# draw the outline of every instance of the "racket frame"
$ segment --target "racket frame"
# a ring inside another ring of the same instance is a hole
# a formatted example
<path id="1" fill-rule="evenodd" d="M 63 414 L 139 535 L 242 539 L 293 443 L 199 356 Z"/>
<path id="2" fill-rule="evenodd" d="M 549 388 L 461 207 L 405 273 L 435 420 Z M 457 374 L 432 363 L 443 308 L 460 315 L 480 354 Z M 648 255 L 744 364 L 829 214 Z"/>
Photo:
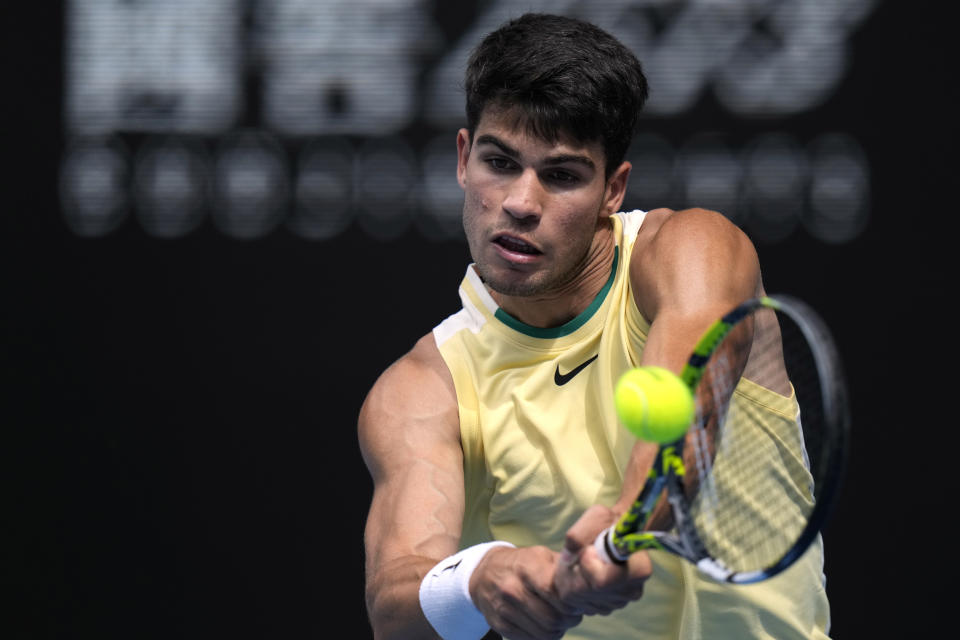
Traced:
<path id="1" fill-rule="evenodd" d="M 789 316 L 800 329 L 813 353 L 821 386 L 825 422 L 834 425 L 821 445 L 821 454 L 827 457 L 826 470 L 817 487 L 818 497 L 803 529 L 789 549 L 776 561 L 767 566 L 748 571 L 735 571 L 711 557 L 697 532 L 689 512 L 689 502 L 683 487 L 685 472 L 682 456 L 686 435 L 671 443 L 661 445 L 639 496 L 616 524 L 601 532 L 594 545 L 599 555 L 612 563 L 624 564 L 631 553 L 642 550 L 665 550 L 692 561 L 702 573 L 719 582 L 747 584 L 764 580 L 779 574 L 799 558 L 816 538 L 828 519 L 834 505 L 845 466 L 850 419 L 845 382 L 836 346 L 826 325 L 810 306 L 793 296 L 779 295 L 753 298 L 737 306 L 709 327 L 698 342 L 679 376 L 694 393 L 713 354 L 731 330 L 745 318 L 759 309 L 767 308 Z M 645 525 L 665 492 L 675 522 L 672 531 L 644 531 Z"/>

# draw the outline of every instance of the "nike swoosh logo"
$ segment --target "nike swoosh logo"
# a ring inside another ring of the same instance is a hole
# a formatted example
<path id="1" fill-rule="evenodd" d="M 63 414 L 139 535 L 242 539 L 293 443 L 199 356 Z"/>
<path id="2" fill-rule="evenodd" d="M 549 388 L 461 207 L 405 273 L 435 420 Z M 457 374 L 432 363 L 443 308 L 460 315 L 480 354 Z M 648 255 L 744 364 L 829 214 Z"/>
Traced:
<path id="1" fill-rule="evenodd" d="M 562 386 L 567 383 L 594 361 L 598 358 L 598 354 L 597 354 L 565 374 L 561 374 L 559 368 L 559 363 L 556 370 L 554 379 L 557 386 Z"/>

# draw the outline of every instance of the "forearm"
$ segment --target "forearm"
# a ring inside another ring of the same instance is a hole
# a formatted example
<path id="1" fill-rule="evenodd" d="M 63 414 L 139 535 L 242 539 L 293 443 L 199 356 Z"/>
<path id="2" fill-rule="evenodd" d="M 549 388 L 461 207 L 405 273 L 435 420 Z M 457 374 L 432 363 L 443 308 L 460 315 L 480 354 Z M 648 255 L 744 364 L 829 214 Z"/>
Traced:
<path id="1" fill-rule="evenodd" d="M 366 603 L 375 638 L 379 640 L 417 638 L 439 638 L 423 614 L 419 599 L 419 590 L 424 576 L 437 562 L 433 559 L 413 556 L 396 559 L 377 569 L 373 575 L 368 576 L 366 588 Z"/>
<path id="2" fill-rule="evenodd" d="M 713 316 L 705 314 L 696 315 L 680 315 L 664 311 L 661 319 L 652 323 L 646 344 L 640 362 L 640 366 L 655 366 L 667 368 L 677 374 L 681 372 L 696 341 Z M 630 509 L 646 481 L 657 458 L 658 445 L 638 440 L 633 449 L 625 474 L 620 497 L 613 508 L 618 517 Z M 666 500 L 659 500 L 644 527 L 649 530 L 666 530 L 673 526 L 672 512 Z M 701 415 L 707 415 L 705 409 L 713 406 L 710 398 L 698 397 L 697 402 Z M 685 462 L 692 463 L 692 448 L 686 447 L 684 453 Z"/>
<path id="3" fill-rule="evenodd" d="M 612 508 L 618 517 L 628 510 L 644 485 L 657 453 L 657 446 L 639 440 L 634 446 L 625 472 L 620 496 Z"/>
<path id="4" fill-rule="evenodd" d="M 375 487 L 365 528 L 366 578 L 366 602 L 370 621 L 376 638 L 437 638 L 420 607 L 419 590 L 423 578 L 439 560 L 456 551 L 464 512 L 462 453 L 459 437 L 458 409 L 452 380 L 429 334 L 408 354 L 395 363 L 382 374 L 364 402 L 358 423 L 359 443 Z"/>
<path id="5" fill-rule="evenodd" d="M 655 461 L 658 449 L 657 445 L 640 441 L 635 444 L 626 472 L 620 496 L 612 508 L 617 520 L 629 510 L 637 498 Z M 672 515 L 669 503 L 665 500 L 661 500 L 656 505 L 648 520 L 646 528 L 650 530 L 668 530 L 673 524 Z"/>

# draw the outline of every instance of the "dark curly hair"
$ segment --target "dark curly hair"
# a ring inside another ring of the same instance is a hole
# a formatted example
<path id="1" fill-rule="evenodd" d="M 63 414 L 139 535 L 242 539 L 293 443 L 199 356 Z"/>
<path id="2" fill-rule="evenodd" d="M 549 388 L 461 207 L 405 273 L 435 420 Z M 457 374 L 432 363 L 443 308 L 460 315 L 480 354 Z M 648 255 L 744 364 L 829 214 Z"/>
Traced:
<path id="1" fill-rule="evenodd" d="M 636 129 L 640 112 L 648 94 L 648 86 L 639 61 L 631 51 L 607 32 L 590 23 L 574 18 L 543 14 L 527 14 L 506 23 L 483 39 L 470 56 L 465 77 L 467 127 L 472 137 L 482 115 L 488 107 L 517 113 L 518 124 L 540 138 L 553 142 L 566 135 L 581 143 L 601 142 L 604 148 L 607 177 L 622 162 Z"/>

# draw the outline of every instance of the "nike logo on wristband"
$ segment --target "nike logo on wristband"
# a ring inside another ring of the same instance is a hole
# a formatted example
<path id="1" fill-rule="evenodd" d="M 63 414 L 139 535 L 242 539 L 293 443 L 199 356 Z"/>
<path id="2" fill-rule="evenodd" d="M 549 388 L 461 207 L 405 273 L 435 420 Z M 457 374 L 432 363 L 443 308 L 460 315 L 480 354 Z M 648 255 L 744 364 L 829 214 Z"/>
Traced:
<path id="1" fill-rule="evenodd" d="M 556 385 L 561 386 L 566 384 L 589 365 L 599 357 L 596 355 L 584 362 L 565 374 L 560 373 L 559 365 L 558 363 L 554 378 Z"/>

